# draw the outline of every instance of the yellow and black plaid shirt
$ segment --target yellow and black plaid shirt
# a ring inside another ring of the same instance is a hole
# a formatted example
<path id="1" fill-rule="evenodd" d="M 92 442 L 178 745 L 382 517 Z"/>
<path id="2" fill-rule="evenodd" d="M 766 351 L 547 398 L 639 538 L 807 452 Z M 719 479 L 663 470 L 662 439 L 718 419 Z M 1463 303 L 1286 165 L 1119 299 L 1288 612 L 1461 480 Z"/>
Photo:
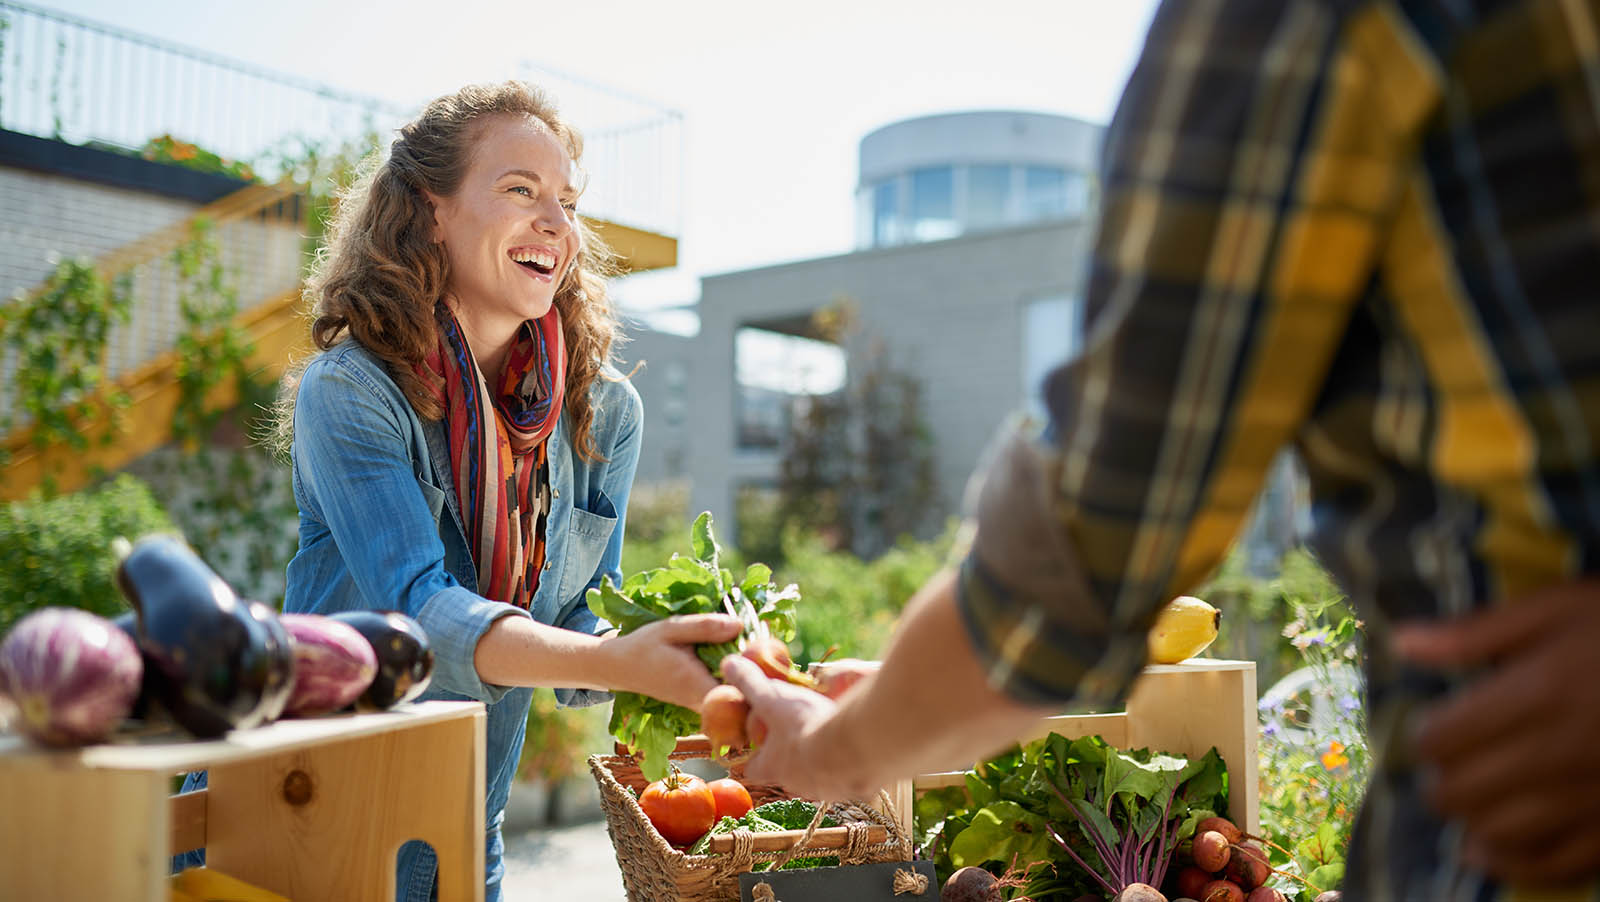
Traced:
<path id="1" fill-rule="evenodd" d="M 1051 373 L 1045 388 L 1050 426 L 1009 436 L 982 481 L 976 542 L 962 569 L 959 599 L 968 628 L 997 685 L 1021 699 L 1115 705 L 1144 661 L 1144 631 L 1163 602 L 1200 584 L 1227 553 L 1279 448 L 1292 442 L 1311 474 L 1317 549 L 1368 620 L 1370 737 L 1379 764 L 1352 848 L 1347 900 L 1517 899 L 1458 866 L 1455 831 L 1435 821 L 1420 802 L 1402 734 L 1412 711 L 1450 690 L 1447 680 L 1402 669 L 1386 649 L 1387 624 L 1411 617 L 1447 617 L 1600 568 L 1600 0 L 1365 2 L 1301 0 L 1168 0 L 1159 11 L 1105 142 L 1102 216 L 1086 298 L 1090 331 L 1083 356 Z"/>

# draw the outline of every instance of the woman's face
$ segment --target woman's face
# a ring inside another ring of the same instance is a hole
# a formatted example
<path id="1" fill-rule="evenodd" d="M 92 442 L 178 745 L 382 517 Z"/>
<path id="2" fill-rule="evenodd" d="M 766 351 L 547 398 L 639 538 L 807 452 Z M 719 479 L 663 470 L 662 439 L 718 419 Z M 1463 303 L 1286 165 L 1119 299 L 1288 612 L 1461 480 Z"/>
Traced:
<path id="1" fill-rule="evenodd" d="M 531 116 L 505 115 L 489 119 L 472 147 L 469 168 L 456 194 L 449 197 L 428 196 L 435 210 L 435 239 L 443 243 L 449 260 L 448 290 L 455 300 L 457 315 L 470 322 L 469 330 L 480 335 L 509 335 L 524 320 L 542 317 L 550 308 L 557 288 L 576 258 L 580 245 L 576 211 L 576 188 L 570 183 L 575 167 L 560 142 L 543 122 Z"/>

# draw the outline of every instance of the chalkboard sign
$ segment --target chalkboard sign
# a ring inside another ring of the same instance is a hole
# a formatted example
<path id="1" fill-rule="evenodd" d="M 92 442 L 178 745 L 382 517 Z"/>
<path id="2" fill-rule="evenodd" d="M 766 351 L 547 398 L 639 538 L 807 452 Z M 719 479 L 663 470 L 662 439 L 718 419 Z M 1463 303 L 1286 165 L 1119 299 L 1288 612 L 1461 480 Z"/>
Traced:
<path id="1" fill-rule="evenodd" d="M 940 891 L 932 860 L 882 862 L 850 866 L 810 868 L 768 873 L 743 873 L 738 875 L 741 902 L 760 902 L 763 897 L 754 896 L 756 884 L 765 883 L 771 888 L 775 902 L 838 902 L 845 899 L 854 902 L 938 902 Z M 896 871 L 903 873 L 897 882 Z M 920 893 L 914 888 L 921 885 Z M 897 885 L 902 892 L 896 894 Z"/>

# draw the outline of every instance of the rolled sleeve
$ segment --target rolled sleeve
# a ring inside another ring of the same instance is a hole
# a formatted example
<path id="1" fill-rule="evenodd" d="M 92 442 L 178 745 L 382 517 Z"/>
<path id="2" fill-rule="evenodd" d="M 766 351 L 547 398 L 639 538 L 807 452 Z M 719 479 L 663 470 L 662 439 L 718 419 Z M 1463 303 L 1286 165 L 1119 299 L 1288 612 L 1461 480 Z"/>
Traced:
<path id="1" fill-rule="evenodd" d="M 1054 509 L 1052 487 L 1059 484 L 1062 455 L 1031 423 L 1022 423 L 1001 438 L 973 492 L 978 529 L 958 574 L 957 597 L 962 620 L 993 687 L 1027 703 L 1071 702 L 1084 707 L 1110 707 L 1121 699 L 1144 661 L 1143 647 L 1115 629 L 1110 611 L 1093 593 L 1064 525 Z"/>
<path id="2" fill-rule="evenodd" d="M 415 615 L 428 637 L 435 653 L 434 682 L 441 688 L 490 704 L 497 702 L 514 687 L 501 686 L 485 682 L 479 676 L 474 663 L 477 645 L 487 631 L 496 621 L 508 616 L 532 619 L 528 612 L 509 604 L 486 599 L 459 586 L 450 586 L 434 594 Z"/>

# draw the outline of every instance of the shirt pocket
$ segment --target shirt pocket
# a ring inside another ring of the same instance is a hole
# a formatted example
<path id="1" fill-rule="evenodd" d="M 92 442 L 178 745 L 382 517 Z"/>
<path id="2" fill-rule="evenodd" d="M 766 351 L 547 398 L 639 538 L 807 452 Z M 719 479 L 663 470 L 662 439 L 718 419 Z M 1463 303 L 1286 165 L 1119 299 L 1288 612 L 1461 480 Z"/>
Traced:
<path id="1" fill-rule="evenodd" d="M 610 499 L 602 492 L 596 491 L 591 500 L 592 512 L 575 506 L 571 511 L 566 546 L 563 550 L 565 560 L 561 564 L 562 577 L 559 586 L 558 603 L 563 605 L 583 590 L 595 574 L 617 525 L 617 513 Z"/>
<path id="2" fill-rule="evenodd" d="M 436 523 L 442 521 L 444 508 L 446 501 L 445 493 L 440 489 L 432 485 L 418 476 L 417 482 L 431 515 Z"/>

